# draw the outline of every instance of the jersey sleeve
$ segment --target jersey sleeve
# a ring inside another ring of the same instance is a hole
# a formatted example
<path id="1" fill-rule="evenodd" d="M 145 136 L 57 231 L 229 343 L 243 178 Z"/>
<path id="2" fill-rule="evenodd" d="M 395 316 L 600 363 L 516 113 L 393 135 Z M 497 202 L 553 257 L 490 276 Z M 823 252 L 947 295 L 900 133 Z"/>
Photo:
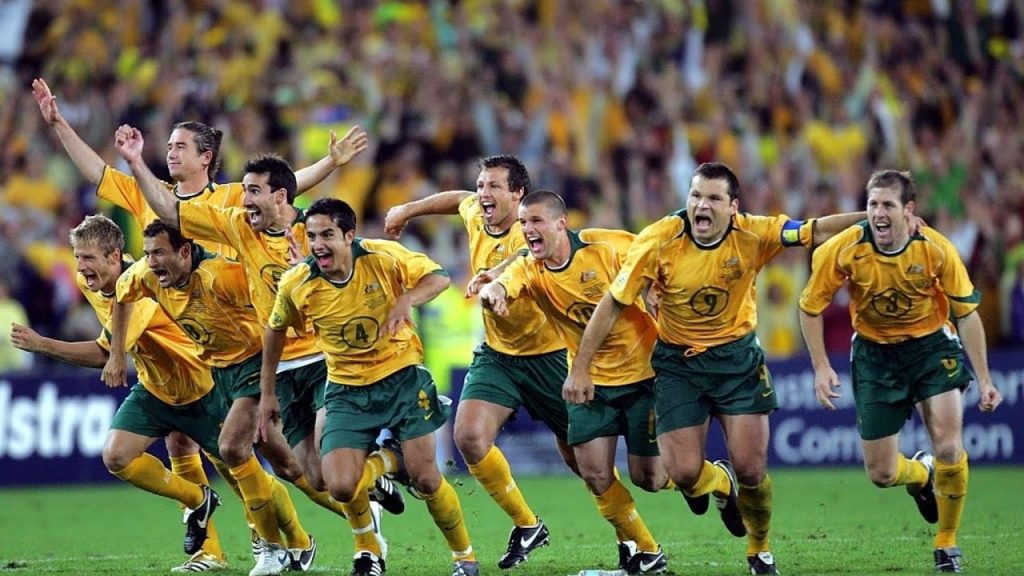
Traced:
<path id="1" fill-rule="evenodd" d="M 183 236 L 200 241 L 205 240 L 229 245 L 236 248 L 240 242 L 238 231 L 240 226 L 247 226 L 244 210 L 237 208 L 225 209 L 201 202 L 184 202 L 178 201 L 179 225 Z"/>
<path id="2" fill-rule="evenodd" d="M 154 293 L 147 284 L 145 276 L 150 270 L 143 259 L 131 265 L 119 278 L 116 287 L 116 300 L 123 303 L 132 302 L 154 297 Z"/>
<path id="3" fill-rule="evenodd" d="M 431 274 L 439 274 L 449 276 L 447 272 L 438 264 L 424 254 L 412 251 L 396 242 L 388 242 L 388 251 L 395 259 L 398 266 L 402 284 L 405 290 L 410 290 L 418 284 L 421 279 Z"/>
<path id="4" fill-rule="evenodd" d="M 278 291 L 276 295 L 273 309 L 268 322 L 271 329 L 277 331 L 283 331 L 291 327 L 299 334 L 305 334 L 305 318 L 294 301 L 296 289 L 301 283 L 303 278 L 308 277 L 308 267 L 301 264 L 287 271 L 282 277 L 278 286 Z"/>
<path id="5" fill-rule="evenodd" d="M 458 207 L 459 214 L 465 223 L 468 224 L 472 219 L 480 217 L 482 213 L 479 203 L 475 194 L 468 196 L 461 201 Z"/>
<path id="6" fill-rule="evenodd" d="M 679 232 L 679 222 L 673 222 L 671 217 L 660 220 L 645 228 L 632 240 L 617 276 L 610 287 L 610 294 L 618 303 L 627 304 L 635 302 L 650 283 L 658 278 L 658 258 L 661 247 Z"/>
<path id="7" fill-rule="evenodd" d="M 799 308 L 810 315 L 819 315 L 827 308 L 836 292 L 840 289 L 848 274 L 841 267 L 839 261 L 839 254 L 845 244 L 841 235 L 827 241 L 815 250 L 812 259 L 812 271 L 807 283 L 800 297 Z"/>
<path id="8" fill-rule="evenodd" d="M 524 291 L 528 291 L 529 286 L 528 257 L 524 256 L 520 256 L 510 263 L 496 281 L 504 287 L 506 291 L 506 297 L 510 299 L 515 299 Z"/>
<path id="9" fill-rule="evenodd" d="M 954 245 L 945 237 L 937 233 L 928 235 L 929 239 L 935 242 L 942 252 L 942 267 L 938 270 L 940 284 L 950 303 L 950 308 L 955 318 L 961 318 L 968 315 L 978 307 L 981 299 L 980 292 L 976 290 Z"/>
<path id="10" fill-rule="evenodd" d="M 131 213 L 136 220 L 142 219 L 148 207 L 138 181 L 133 177 L 119 171 L 108 165 L 104 169 L 100 182 L 97 188 L 97 196 L 101 199 L 109 201 Z"/>
<path id="11" fill-rule="evenodd" d="M 785 248 L 794 247 L 811 247 L 813 240 L 813 231 L 814 221 L 794 220 L 785 215 L 767 216 L 738 215 L 737 219 L 743 227 L 758 235 L 761 240 L 760 244 L 759 267 L 764 265 Z"/>

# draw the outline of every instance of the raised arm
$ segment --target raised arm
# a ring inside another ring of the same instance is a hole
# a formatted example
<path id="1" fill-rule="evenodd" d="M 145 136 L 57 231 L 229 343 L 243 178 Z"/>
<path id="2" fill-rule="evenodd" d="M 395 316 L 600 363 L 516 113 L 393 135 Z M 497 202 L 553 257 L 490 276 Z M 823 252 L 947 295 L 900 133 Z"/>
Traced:
<path id="1" fill-rule="evenodd" d="M 976 310 L 957 321 L 960 335 L 966 353 L 978 379 L 980 396 L 979 409 L 985 412 L 993 412 L 1002 401 L 1002 395 L 994 386 L 988 367 L 984 328 L 979 315 Z"/>
<path id="2" fill-rule="evenodd" d="M 178 213 L 178 200 L 172 195 L 167 193 L 166 189 L 144 162 L 142 155 L 144 140 L 140 131 L 136 128 L 126 125 L 121 125 L 115 133 L 115 145 L 118 151 L 126 161 L 137 181 L 148 204 L 162 221 L 175 228 L 180 228 Z"/>
<path id="3" fill-rule="evenodd" d="M 814 227 L 812 244 L 814 247 L 818 246 L 845 229 L 867 218 L 867 212 L 863 212 L 845 213 L 825 216 L 816 219 L 814 223 Z"/>
<path id="4" fill-rule="evenodd" d="M 16 348 L 34 353 L 38 353 L 59 360 L 80 366 L 95 368 L 101 368 L 105 365 L 108 356 L 106 351 L 95 341 L 70 342 L 48 338 L 41 335 L 29 327 L 12 322 L 11 335 L 11 342 Z"/>
<path id="5" fill-rule="evenodd" d="M 35 79 L 32 84 L 32 94 L 38 105 L 43 118 L 53 128 L 70 158 L 82 174 L 85 179 L 95 185 L 100 183 L 106 163 L 74 130 L 61 114 L 57 104 L 57 98 L 52 93 L 46 82 L 41 79 Z"/>
<path id="6" fill-rule="evenodd" d="M 367 149 L 368 145 L 368 135 L 358 126 L 353 126 L 340 141 L 333 130 L 330 133 L 330 143 L 327 155 L 312 165 L 295 172 L 297 186 L 296 195 L 301 194 L 317 185 L 327 177 L 333 170 L 346 164 L 355 156 Z"/>
<path id="7" fill-rule="evenodd" d="M 392 207 L 388 210 L 385 220 L 385 233 L 392 238 L 398 239 L 408 222 L 416 217 L 428 215 L 459 214 L 459 206 L 464 199 L 474 193 L 469 191 L 443 191 L 422 199 Z"/>

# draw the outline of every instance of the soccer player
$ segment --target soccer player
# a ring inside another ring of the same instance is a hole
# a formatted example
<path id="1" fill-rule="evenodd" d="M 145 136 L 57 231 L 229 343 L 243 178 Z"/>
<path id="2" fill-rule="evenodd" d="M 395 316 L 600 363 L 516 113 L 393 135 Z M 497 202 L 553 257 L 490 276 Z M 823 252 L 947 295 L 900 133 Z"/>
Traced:
<path id="1" fill-rule="evenodd" d="M 197 554 L 213 527 L 211 516 L 219 504 L 219 497 L 206 485 L 196 484 L 166 469 L 160 461 L 145 451 L 155 440 L 173 431 L 184 432 L 212 454 L 217 455 L 219 426 L 227 414 L 222 396 L 214 387 L 209 371 L 197 357 L 193 344 L 153 301 L 138 303 L 127 327 L 124 345 L 134 359 L 139 380 L 115 414 L 103 452 L 103 462 L 113 475 L 141 489 L 175 500 L 192 511 L 188 514 L 184 548 L 187 554 Z M 88 217 L 70 232 L 70 240 L 77 264 L 77 283 L 105 329 L 96 341 L 66 342 L 43 337 L 26 326 L 12 326 L 11 340 L 16 347 L 82 366 L 102 367 L 107 363 L 112 330 L 111 315 L 114 304 L 117 278 L 131 263 L 123 259 L 124 238 L 120 228 L 107 217 L 96 215 Z M 203 558 L 201 571 L 227 568 L 222 554 Z"/>
<path id="2" fill-rule="evenodd" d="M 308 570 L 316 554 L 316 541 L 302 528 L 290 496 L 284 489 L 275 497 L 275 481 L 259 470 L 257 461 L 251 458 L 256 425 L 262 343 L 260 326 L 250 303 L 244 271 L 238 263 L 207 251 L 161 221 L 155 219 L 143 231 L 145 260 L 133 264 L 117 281 L 118 302 L 135 302 L 147 298 L 157 301 L 161 308 L 197 345 L 200 360 L 211 369 L 213 381 L 229 402 L 230 408 L 219 435 L 219 450 L 237 483 L 256 531 L 267 544 L 261 548 L 256 567 L 250 575 L 279 573 L 293 564 L 301 571 Z M 303 473 L 280 433 L 272 434 L 260 448 L 263 455 L 273 462 L 275 468 L 289 470 L 286 476 L 294 478 Z M 284 531 L 289 555 L 280 554 L 283 547 L 279 529 Z"/>
<path id="3" fill-rule="evenodd" d="M 167 144 L 167 169 L 174 183 L 159 182 L 158 187 L 171 192 L 174 198 L 191 203 L 208 203 L 223 207 L 241 206 L 242 190 L 240 183 L 217 185 L 213 180 L 219 165 L 219 149 L 223 132 L 200 122 L 182 122 L 174 126 Z M 85 179 L 97 186 L 97 197 L 111 202 L 131 213 L 141 230 L 157 217 L 145 200 L 137 180 L 107 165 L 103 159 L 81 139 L 60 112 L 57 100 L 44 80 L 38 78 L 32 82 L 33 94 L 43 117 L 53 128 L 69 156 Z M 367 135 L 355 126 L 340 141 L 332 131 L 328 154 L 316 163 L 296 173 L 298 191 L 305 191 L 320 182 L 336 168 L 345 164 L 368 145 Z M 185 436 L 172 433 L 165 439 L 173 471 L 197 483 L 208 483 L 198 453 L 199 447 Z M 225 559 L 218 540 L 211 536 L 200 554 L 178 567 L 182 572 L 205 571 L 209 563 L 203 563 L 211 557 Z M 319 504 L 340 513 L 340 508 L 330 503 L 325 493 L 304 488 L 308 484 L 314 488 L 322 485 L 318 472 L 310 475 L 311 484 L 301 475 L 295 484 Z M 111 354 L 106 372 L 124 372 L 123 357 Z M 233 248 L 219 243 L 207 242 L 210 249 L 229 257 L 235 256 Z M 231 478 L 226 470 L 221 469 L 222 477 Z M 254 552 L 259 551 L 254 539 Z"/>
<path id="4" fill-rule="evenodd" d="M 747 559 L 752 574 L 777 574 L 777 568 L 769 547 L 772 483 L 765 469 L 769 436 L 768 415 L 779 406 L 756 334 L 755 280 L 759 270 L 786 247 L 817 245 L 863 217 L 863 213 L 836 215 L 804 222 L 781 216 L 768 217 L 739 213 L 739 182 L 732 170 L 720 163 L 700 164 L 692 178 L 686 208 L 645 227 L 637 236 L 617 277 L 590 318 L 575 365 L 586 367 L 624 307 L 650 286 L 661 297 L 657 318 L 659 339 L 650 361 L 655 372 L 656 424 L 661 460 L 695 514 L 703 514 L 709 506 L 709 495 L 714 495 L 724 524 L 734 536 L 748 536 Z M 717 417 L 724 428 L 730 461 L 705 461 L 704 448 L 711 415 Z M 582 370 L 571 370 L 568 381 L 588 377 Z"/>
<path id="5" fill-rule="evenodd" d="M 325 393 L 327 412 L 321 443 L 325 479 L 333 497 L 344 504 L 356 541 L 352 576 L 380 576 L 386 566 L 369 534 L 366 487 L 372 484 L 374 476 L 389 472 L 407 474 L 413 487 L 425 500 L 429 513 L 447 541 L 455 564 L 453 576 L 476 576 L 480 573 L 456 492 L 438 470 L 433 432 L 443 425 L 450 413 L 449 405 L 440 403 L 432 377 L 422 365 L 422 346 L 411 320 L 412 308 L 431 300 L 450 285 L 448 276 L 435 262 L 392 241 L 363 239 L 355 237 L 355 215 L 349 204 L 337 199 L 319 199 L 306 212 L 306 232 L 312 256 L 283 274 L 265 337 L 260 414 L 263 435 L 278 420 L 280 411 L 275 394 L 275 373 L 288 330 L 303 332 L 311 327 L 327 357 L 329 382 Z M 367 452 L 382 428 L 389 428 L 400 442 L 404 464 L 391 462 L 390 470 L 368 465 Z"/>
<path id="6" fill-rule="evenodd" d="M 554 433 L 560 453 L 571 468 L 576 469 L 572 451 L 566 442 L 568 417 L 560 388 L 567 372 L 565 347 L 554 327 L 540 311 L 532 298 L 525 294 L 510 304 L 509 314 L 503 317 L 484 310 L 485 341 L 476 348 L 462 391 L 454 427 L 455 442 L 473 475 L 514 523 L 506 551 L 498 562 L 499 569 L 509 569 L 527 560 L 531 551 L 549 543 L 549 531 L 541 519 L 533 512 L 512 476 L 508 461 L 495 443 L 498 432 L 520 406 L 525 406 L 532 417 L 543 422 Z M 476 193 L 465 191 L 440 192 L 424 199 L 393 207 L 387 212 L 385 231 L 397 240 L 408 221 L 416 217 L 434 214 L 460 214 L 468 232 L 471 269 L 478 273 L 493 269 L 511 256 L 527 248 L 517 217 L 519 200 L 530 191 L 529 175 L 524 165 L 514 156 L 500 155 L 481 159 Z"/>
<path id="7" fill-rule="evenodd" d="M 162 192 L 159 183 L 142 160 L 141 153 L 144 143 L 141 133 L 135 128 L 124 126 L 118 129 L 117 139 L 148 203 L 163 222 L 182 231 L 185 236 L 227 245 L 235 251 L 245 273 L 250 299 L 261 326 L 267 325 L 273 306 L 280 274 L 288 268 L 293 241 L 305 244 L 305 215 L 292 205 L 296 192 L 295 175 L 288 163 L 276 156 L 269 155 L 250 160 L 245 167 L 243 203 L 246 207 L 225 209 L 206 203 L 182 202 Z M 325 490 L 317 441 L 314 437 L 317 421 L 323 418 L 323 395 L 327 379 L 326 364 L 312 334 L 300 334 L 293 331 L 286 339 L 282 362 L 278 367 L 280 380 L 286 383 L 278 390 L 284 410 L 284 435 L 306 473 L 290 481 L 317 503 L 344 516 L 344 507 L 332 500 Z M 379 475 L 371 485 L 373 495 L 385 509 L 397 514 L 405 510 L 402 496 L 385 476 Z M 394 458 L 375 453 L 371 457 L 371 465 L 387 466 Z M 303 252 L 308 248 L 301 244 L 297 249 Z M 276 470 L 279 475 L 286 474 L 285 470 Z"/>
<path id="8" fill-rule="evenodd" d="M 616 476 L 613 465 L 618 436 L 625 436 L 632 483 L 650 492 L 674 487 L 660 462 L 654 433 L 653 376 L 648 360 L 657 337 L 656 325 L 638 294 L 613 328 L 609 338 L 595 355 L 581 367 L 574 358 L 571 365 L 590 374 L 596 383 L 577 381 L 578 386 L 564 388 L 563 397 L 568 403 L 568 443 L 572 446 L 581 476 L 594 496 L 601 515 L 615 528 L 620 541 L 634 541 L 636 549 L 623 566 L 631 575 L 666 571 L 667 559 L 640 517 L 630 493 Z M 566 229 L 566 207 L 560 196 L 548 191 L 536 191 L 522 198 L 517 215 L 531 256 L 515 259 L 497 279 L 480 289 L 481 304 L 503 317 L 509 313 L 511 303 L 528 293 L 554 324 L 572 356 L 575 352 L 589 316 L 617 273 L 634 235 L 624 231 L 590 229 L 577 232 Z"/>
<path id="9" fill-rule="evenodd" d="M 953 244 L 930 227 L 911 234 L 910 218 L 916 209 L 916 186 L 908 172 L 883 170 L 873 174 L 867 184 L 867 221 L 850 227 L 821 246 L 813 255 L 812 273 L 800 301 L 800 323 L 814 366 L 816 398 L 827 409 L 832 410 L 840 382 L 826 355 L 821 314 L 845 281 L 851 286 L 850 310 L 855 331 L 852 353 L 852 385 L 867 474 L 877 487 L 906 486 L 926 521 L 938 524 L 933 554 L 936 572 L 961 572 L 963 558 L 956 539 L 968 486 L 968 458 L 962 443 L 962 393 L 973 377 L 964 362 L 964 348 L 978 377 L 981 411 L 992 412 L 1003 399 L 993 384 L 987 365 L 984 328 L 976 309 L 980 299 Z M 898 451 L 898 433 L 916 405 L 934 447 L 934 456 L 920 451 L 910 460 Z M 955 317 L 963 347 L 949 314 Z"/>

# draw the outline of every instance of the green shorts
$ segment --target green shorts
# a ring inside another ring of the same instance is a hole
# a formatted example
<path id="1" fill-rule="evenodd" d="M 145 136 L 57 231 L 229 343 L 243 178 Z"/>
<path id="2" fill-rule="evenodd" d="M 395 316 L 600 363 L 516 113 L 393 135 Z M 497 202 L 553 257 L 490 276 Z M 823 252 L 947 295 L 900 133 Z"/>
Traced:
<path id="1" fill-rule="evenodd" d="M 139 383 L 133 385 L 128 396 L 117 410 L 111 425 L 112 429 L 122 430 L 150 438 L 161 438 L 174 431 L 182 432 L 197 442 L 202 449 L 220 459 L 219 446 L 219 435 L 230 406 L 230 401 L 216 386 L 200 399 L 182 406 L 173 406 L 162 401 L 152 394 Z"/>
<path id="2" fill-rule="evenodd" d="M 778 402 L 764 358 L 763 352 L 755 336 L 751 333 L 732 342 L 713 347 L 688 356 L 689 347 L 669 344 L 659 340 L 652 355 L 652 366 L 655 372 L 657 431 L 659 435 L 675 430 L 700 425 L 706 422 L 710 415 L 733 415 L 770 413 L 778 408 Z"/>
<path id="3" fill-rule="evenodd" d="M 329 383 L 326 392 L 326 403 L 327 415 L 320 446 L 321 456 L 325 456 L 331 451 L 339 448 L 372 449 L 381 430 L 388 427 L 398 441 L 414 439 L 432 433 L 445 424 L 451 412 L 450 405 L 440 403 L 433 379 L 429 371 L 421 366 L 410 366 L 401 369 L 378 381 L 364 386 L 357 386 Z"/>
<path id="4" fill-rule="evenodd" d="M 283 426 L 283 433 L 290 447 L 294 447 L 314 432 L 317 411 L 324 406 L 324 392 L 327 381 L 327 372 L 325 360 L 321 360 L 277 374 L 276 392 L 280 403 Z"/>
<path id="5" fill-rule="evenodd" d="M 262 355 L 258 353 L 251 357 L 228 367 L 220 368 L 211 368 L 212 377 L 215 384 L 231 402 L 239 398 L 260 396 L 260 375 L 262 363 Z"/>
<path id="6" fill-rule="evenodd" d="M 567 375 L 566 350 L 560 350 L 540 355 L 524 356 L 512 356 L 494 350 L 484 343 L 477 347 L 466 377 L 460 400 L 481 400 L 508 408 L 514 411 L 523 405 L 534 420 L 542 421 L 556 436 L 563 439 L 567 437 L 568 416 L 566 404 L 561 395 L 561 389 Z"/>
<path id="7" fill-rule="evenodd" d="M 955 389 L 966 389 L 973 377 L 965 363 L 963 350 L 957 338 L 943 329 L 933 334 L 897 344 L 883 345 L 870 342 L 856 336 L 852 346 L 851 363 L 854 399 L 856 404 L 858 429 L 863 440 L 876 440 L 897 434 L 911 415 L 914 405 L 930 397 Z"/>
<path id="8" fill-rule="evenodd" d="M 568 440 L 569 445 L 581 444 L 600 437 L 625 436 L 627 452 L 632 455 L 650 457 L 659 456 L 655 425 L 653 380 L 646 380 L 638 383 L 621 386 L 595 386 L 594 399 L 588 404 L 568 404 L 569 421 Z"/>

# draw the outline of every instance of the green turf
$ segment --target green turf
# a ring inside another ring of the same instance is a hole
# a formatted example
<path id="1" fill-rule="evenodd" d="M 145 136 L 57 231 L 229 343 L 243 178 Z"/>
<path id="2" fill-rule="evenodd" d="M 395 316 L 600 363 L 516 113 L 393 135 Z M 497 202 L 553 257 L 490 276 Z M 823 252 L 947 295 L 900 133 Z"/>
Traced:
<path id="1" fill-rule="evenodd" d="M 0 490 L 0 572 L 7 574 L 63 574 L 112 576 L 167 573 L 169 567 L 185 559 L 180 550 L 183 530 L 175 504 L 120 484 L 93 488 Z M 923 523 L 903 489 L 880 490 L 873 487 L 859 469 L 780 471 L 773 472 L 775 491 L 773 549 L 784 575 L 867 574 L 931 575 L 932 526 Z M 520 484 L 535 510 L 542 515 L 552 531 L 552 546 L 535 552 L 529 563 L 513 571 L 520 576 L 563 576 L 590 567 L 609 567 L 617 558 L 612 530 L 600 517 L 578 479 L 560 478 L 522 478 Z M 979 575 L 1024 574 L 1024 502 L 1019 494 L 1024 484 L 1024 468 L 978 468 L 971 471 L 971 491 L 960 537 L 968 572 Z M 745 575 L 745 542 L 727 535 L 713 508 L 704 518 L 691 515 L 677 493 L 645 494 L 631 487 L 645 521 L 664 547 L 674 573 L 689 575 Z M 397 576 L 449 576 L 448 554 L 422 503 L 410 499 L 408 511 L 400 517 L 385 517 L 384 530 L 392 544 L 387 573 Z M 485 574 L 500 574 L 494 563 L 504 550 L 510 523 L 472 479 L 463 479 L 457 486 Z M 314 571 L 347 575 L 351 567 L 351 539 L 346 525 L 293 492 L 304 524 L 321 542 Z M 232 566 L 228 574 L 246 574 L 252 565 L 239 502 L 220 484 L 225 504 L 216 514 Z"/>

